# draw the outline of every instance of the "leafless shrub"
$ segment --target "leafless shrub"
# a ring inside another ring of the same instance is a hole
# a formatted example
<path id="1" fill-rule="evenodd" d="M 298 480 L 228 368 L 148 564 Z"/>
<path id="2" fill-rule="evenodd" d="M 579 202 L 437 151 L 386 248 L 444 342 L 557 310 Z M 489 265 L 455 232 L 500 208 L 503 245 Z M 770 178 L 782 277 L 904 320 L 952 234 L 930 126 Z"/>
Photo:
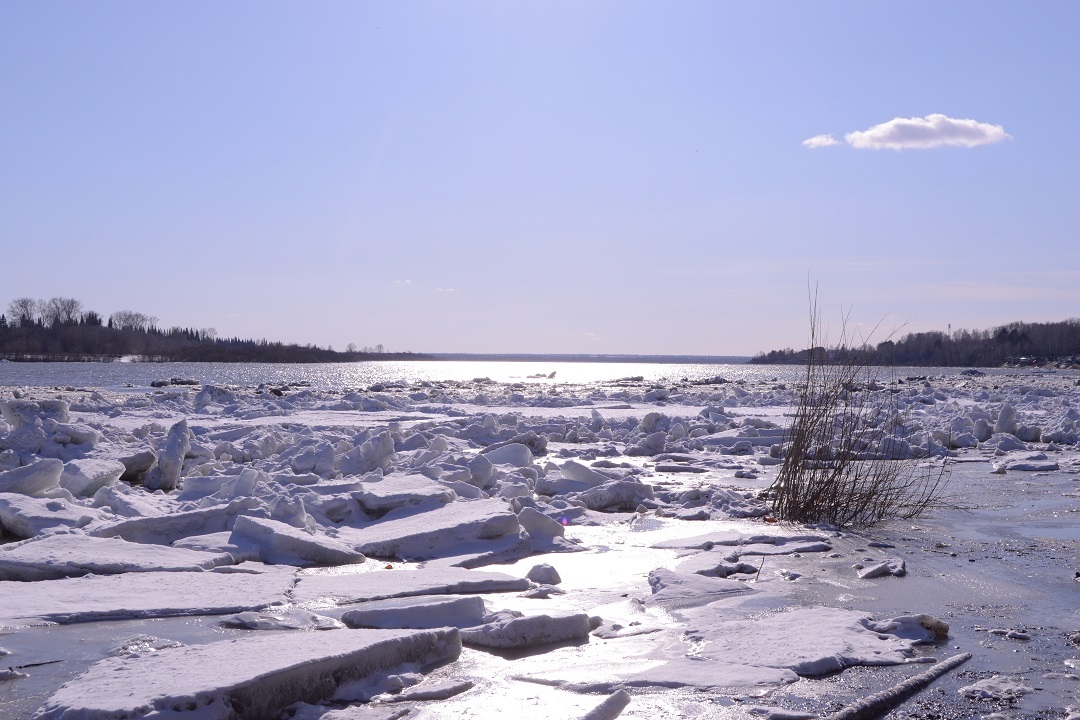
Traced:
<path id="1" fill-rule="evenodd" d="M 893 394 L 877 392 L 874 351 L 866 342 L 849 348 L 846 317 L 837 351 L 827 351 L 821 336 L 816 294 L 810 296 L 810 331 L 811 345 L 804 377 L 799 388 L 799 402 L 786 438 L 784 460 L 770 489 L 775 514 L 780 520 L 802 523 L 827 523 L 837 527 L 870 525 L 889 519 L 918 517 L 933 509 L 956 506 L 943 495 L 948 479 L 948 465 L 914 458 L 904 442 L 890 432 L 905 421 Z"/>

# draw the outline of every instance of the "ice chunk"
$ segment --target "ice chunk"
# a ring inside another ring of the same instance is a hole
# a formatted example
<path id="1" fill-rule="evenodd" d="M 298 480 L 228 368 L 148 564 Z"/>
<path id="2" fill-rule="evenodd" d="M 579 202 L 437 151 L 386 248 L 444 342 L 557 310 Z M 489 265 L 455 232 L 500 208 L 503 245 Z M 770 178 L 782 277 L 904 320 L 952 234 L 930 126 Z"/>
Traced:
<path id="1" fill-rule="evenodd" d="M 855 665 L 885 665 L 906 663 L 912 653 L 913 641 L 881 632 L 889 626 L 876 623 L 868 615 L 855 611 L 824 607 L 798 609 L 766 616 L 754 622 L 717 620 L 717 614 L 710 608 L 689 611 L 689 621 L 698 625 L 689 629 L 686 634 L 687 641 L 704 642 L 709 656 L 724 661 L 788 669 L 802 676 L 815 676 L 837 671 Z M 895 629 L 908 626 L 897 621 Z"/>
<path id="2" fill-rule="evenodd" d="M 1015 434 L 1018 428 L 1017 414 L 1014 408 L 1008 404 L 1003 404 L 999 411 L 997 419 L 994 428 L 995 433 Z"/>
<path id="3" fill-rule="evenodd" d="M 456 499 L 456 493 L 444 484 L 421 475 L 392 475 L 376 482 L 365 482 L 360 490 L 353 493 L 353 497 L 357 500 L 363 509 L 377 518 L 392 509 L 405 505 L 412 505 L 428 502 L 449 503 Z"/>
<path id="4" fill-rule="evenodd" d="M 120 462 L 124 465 L 125 469 L 120 479 L 125 482 L 132 483 L 140 483 L 144 482 L 149 472 L 157 467 L 158 461 L 157 454 L 152 450 L 146 450 L 130 456 L 120 458 Z"/>
<path id="5" fill-rule="evenodd" d="M 562 580 L 557 570 L 549 564 L 545 563 L 541 563 L 534 566 L 530 569 L 526 576 L 529 580 L 541 584 L 556 585 L 560 584 Z"/>
<path id="6" fill-rule="evenodd" d="M 175 504 L 172 498 L 161 493 L 148 493 L 139 488 L 134 488 L 124 483 L 119 483 L 115 485 L 103 487 L 96 492 L 93 498 L 93 506 L 98 507 L 106 507 L 116 514 L 126 517 L 151 517 L 162 516 L 175 511 Z"/>
<path id="7" fill-rule="evenodd" d="M 750 587 L 741 581 L 717 578 L 691 573 L 678 572 L 664 568 L 657 568 L 650 572 L 648 579 L 653 595 L 645 601 L 649 604 L 659 605 L 666 608 L 683 608 L 704 605 L 732 595 L 750 592 Z"/>
<path id="8" fill-rule="evenodd" d="M 560 468 L 563 476 L 568 479 L 579 483 L 583 483 L 589 487 L 595 487 L 603 484 L 613 479 L 595 470 L 573 460 L 567 460 Z"/>
<path id="9" fill-rule="evenodd" d="M 383 520 L 363 528 L 343 527 L 339 529 L 339 538 L 361 552 L 375 557 L 421 559 L 439 557 L 461 552 L 455 547 L 462 543 L 515 535 L 521 530 L 517 517 L 504 500 L 460 500 L 438 508 L 412 514 Z"/>
<path id="10" fill-rule="evenodd" d="M 279 608 L 260 611 L 245 611 L 221 618 L 218 623 L 225 627 L 259 630 L 326 630 L 343 628 L 343 624 L 335 619 L 298 608 Z"/>
<path id="11" fill-rule="evenodd" d="M 100 537 L 120 537 L 130 542 L 153 544 L 168 545 L 186 537 L 225 531 L 237 514 L 260 507 L 262 502 L 254 498 L 241 498 L 228 504 L 204 509 L 176 512 L 168 514 L 126 519 L 109 524 L 96 526 L 89 534 Z"/>
<path id="12" fill-rule="evenodd" d="M 301 565 L 335 565 L 364 562 L 365 556 L 345 543 L 323 535 L 313 534 L 278 521 L 241 515 L 237 517 L 232 530 L 231 542 L 242 547 L 247 542 L 259 547 L 263 561 L 274 564 Z"/>
<path id="13" fill-rule="evenodd" d="M 224 405 L 231 405 L 237 403 L 239 398 L 235 393 L 228 389 L 211 385 L 204 385 L 200 391 L 194 396 L 193 404 L 195 411 L 204 410 L 209 404 Z"/>
<path id="14" fill-rule="evenodd" d="M 501 573 L 469 570 L 458 568 L 428 568 L 424 570 L 391 570 L 359 573 L 350 575 L 312 575 L 299 577 L 293 593 L 295 602 L 316 605 L 343 605 L 399 597 L 442 594 L 468 594 L 498 592 L 519 592 L 530 588 L 529 580 Z"/>
<path id="15" fill-rule="evenodd" d="M 906 575 L 906 565 L 904 560 L 896 558 L 886 560 L 858 570 L 858 577 L 861 579 L 870 579 L 892 575 L 892 576 L 899 577 Z"/>
<path id="16" fill-rule="evenodd" d="M 1034 692 L 1034 688 L 1027 685 L 1021 677 L 995 675 L 989 678 L 984 679 L 958 689 L 959 694 L 969 699 L 978 700 L 1005 701 L 1013 701 L 1027 694 Z"/>
<path id="17" fill-rule="evenodd" d="M 31 583 L 10 581 L 0 582 L 0 625 L 7 627 L 27 626 L 45 622 L 68 623 L 129 618 L 145 618 L 234 613 L 286 602 L 294 579 L 294 570 L 282 568 L 268 568 L 271 572 L 243 573 L 208 572 L 200 574 L 196 583 L 188 573 L 158 572 L 132 573 L 117 575 L 92 575 Z"/>
<path id="18" fill-rule="evenodd" d="M 784 551 L 793 553 L 796 547 L 801 553 L 806 546 L 802 543 L 828 545 L 828 537 L 822 535 L 801 533 L 796 530 L 788 532 L 778 529 L 771 532 L 748 535 L 735 531 L 721 531 L 655 543 L 651 547 L 663 549 L 696 549 L 709 550 L 717 546 L 732 546 L 773 545 L 778 546 L 792 544 Z"/>
<path id="19" fill-rule="evenodd" d="M 44 458 L 36 461 L 28 465 L 0 473 L 0 493 L 17 493 L 30 496 L 40 497 L 58 486 L 58 482 L 64 468 L 64 464 L 61 460 L 53 458 Z"/>
<path id="20" fill-rule="evenodd" d="M 428 682 L 405 689 L 396 695 L 380 696 L 379 700 L 383 702 L 399 702 L 437 700 L 444 700 L 472 689 L 476 685 L 470 680 L 444 680 L 442 681 Z M 331 717 L 326 720 L 333 720 Z"/>
<path id="21" fill-rule="evenodd" d="M 214 554 L 184 549 L 131 543 L 118 538 L 107 539 L 87 536 L 80 533 L 70 534 L 57 533 L 0 547 L 0 580 L 14 580 L 31 581 L 82 575 L 161 571 L 186 572 L 203 570 L 235 562 L 229 554 Z"/>
<path id="22" fill-rule="evenodd" d="M 506 464 L 516 467 L 523 468 L 531 466 L 533 461 L 533 453 L 527 445 L 520 443 L 509 443 L 495 448 L 483 451 L 483 455 L 493 464 Z"/>
<path id="23" fill-rule="evenodd" d="M 474 595 L 468 596 L 444 595 L 395 598 L 364 603 L 360 608 L 343 613 L 341 620 L 348 626 L 354 628 L 409 628 L 418 629 L 444 627 L 472 627 L 482 624 L 486 613 L 485 603 L 481 597 Z"/>
<path id="24" fill-rule="evenodd" d="M 758 705 L 747 707 L 747 712 L 764 720 L 814 720 L 817 716 L 813 713 L 791 710 L 784 708 Z"/>
<path id="25" fill-rule="evenodd" d="M 518 514 L 519 524 L 528 532 L 534 550 L 540 551 L 550 549 L 555 539 L 564 537 L 565 527 L 558 521 L 531 507 L 523 507 Z"/>
<path id="26" fill-rule="evenodd" d="M 8 493 L 0 493 L 0 524 L 4 533 L 23 538 L 29 538 L 41 533 L 44 529 L 57 526 L 70 527 L 82 527 L 102 517 L 102 511 L 73 504 L 59 498 L 49 499 L 28 497 L 24 495 Z"/>
<path id="27" fill-rule="evenodd" d="M 1038 452 L 1036 453 L 1019 453 L 1010 455 L 1002 461 L 1001 466 L 1011 471 L 1043 472 L 1050 471 L 1056 471 L 1060 469 L 1057 461 L 1049 459 L 1045 453 Z"/>
<path id="28" fill-rule="evenodd" d="M 58 480 L 59 485 L 77 497 L 91 497 L 101 488 L 116 483 L 125 471 L 125 467 L 121 462 L 114 460 L 88 459 L 78 459 L 67 462 Z"/>
<path id="29" fill-rule="evenodd" d="M 365 441 L 358 446 L 338 456 L 335 460 L 335 470 L 345 475 L 363 475 L 378 469 L 386 469 L 390 464 L 395 456 L 395 448 L 392 434 L 388 431 L 384 431 Z"/>
<path id="30" fill-rule="evenodd" d="M 494 467 L 492 463 L 486 456 L 481 454 L 476 456 L 469 461 L 468 466 L 471 477 L 467 482 L 479 488 L 485 487 L 491 479 L 494 471 Z"/>
<path id="31" fill-rule="evenodd" d="M 1023 442 L 1039 442 L 1042 436 L 1042 427 L 1035 425 L 1021 425 L 1015 432 L 1016 437 Z"/>
<path id="32" fill-rule="evenodd" d="M 752 575 L 758 572 L 758 567 L 748 563 L 740 562 L 730 557 L 738 551 L 727 548 L 718 548 L 713 550 L 694 554 L 681 562 L 675 567 L 676 571 L 684 573 L 693 573 L 701 575 L 723 578 L 736 574 L 747 574 Z"/>
<path id="33" fill-rule="evenodd" d="M 1004 453 L 1015 451 L 1022 451 L 1027 450 L 1026 444 L 1011 434 L 996 434 L 990 438 L 989 444 L 996 445 L 999 452 Z"/>
<path id="34" fill-rule="evenodd" d="M 186 419 L 182 419 L 171 427 L 167 435 L 165 447 L 158 457 L 158 467 L 146 476 L 144 483 L 147 488 L 153 490 L 159 489 L 168 492 L 177 488 L 180 483 L 184 458 L 190 448 L 189 431 Z"/>
<path id="35" fill-rule="evenodd" d="M 18 429 L 26 425 L 33 424 L 37 419 L 52 420 L 58 423 L 66 423 L 70 421 L 68 401 L 56 399 L 41 399 L 36 401 L 25 399 L 0 400 L 0 417 L 14 429 Z"/>
<path id="36" fill-rule="evenodd" d="M 517 648 L 538 646 L 567 641 L 587 639 L 591 629 L 588 613 L 576 613 L 574 614 L 524 616 L 520 617 L 502 617 L 478 627 L 461 630 L 462 643 L 497 648 Z"/>
<path id="37" fill-rule="evenodd" d="M 709 659 L 679 658 L 654 667 L 631 673 L 622 682 L 602 686 L 598 689 L 607 689 L 616 685 L 624 687 L 659 687 L 676 688 L 687 687 L 701 690 L 783 685 L 798 682 L 798 675 L 787 669 L 743 664 L 736 661 L 718 661 Z"/>
<path id="38" fill-rule="evenodd" d="M 591 510 L 614 510 L 631 511 L 637 508 L 643 501 L 652 499 L 654 496 L 652 487 L 635 478 L 629 477 L 612 481 L 578 494 L 575 499 L 581 501 Z"/>
<path id="39" fill-rule="evenodd" d="M 200 645 L 171 648 L 133 658 L 108 658 L 92 665 L 88 670 L 59 689 L 38 712 L 38 720 L 79 717 L 115 720 L 151 715 L 198 719 L 236 717 L 262 718 L 277 717 L 287 705 L 300 701 L 313 703 L 330 698 L 340 686 L 409 663 L 432 665 L 457 659 L 461 648 L 457 629 L 414 631 L 374 630 L 338 630 L 326 633 L 264 634 Z"/>
<path id="40" fill-rule="evenodd" d="M 211 533 L 186 537 L 173 541 L 172 546 L 177 547 L 214 553 L 229 553 L 237 563 L 251 561 L 261 562 L 261 552 L 256 544 L 243 541 L 239 544 L 232 542 L 232 531 L 222 531 L 224 532 Z"/>
<path id="41" fill-rule="evenodd" d="M 867 624 L 868 628 L 876 632 L 892 634 L 897 637 L 913 641 L 917 644 L 930 643 L 945 640 L 949 635 L 949 624 L 929 614 L 899 616 L 877 623 Z"/>

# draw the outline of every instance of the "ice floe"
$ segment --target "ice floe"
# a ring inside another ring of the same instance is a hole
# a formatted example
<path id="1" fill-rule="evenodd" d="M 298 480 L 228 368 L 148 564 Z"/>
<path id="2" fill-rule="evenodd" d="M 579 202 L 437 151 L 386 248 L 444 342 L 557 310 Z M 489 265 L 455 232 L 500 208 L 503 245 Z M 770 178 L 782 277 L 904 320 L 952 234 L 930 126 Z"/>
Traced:
<path id="1" fill-rule="evenodd" d="M 461 649 L 457 630 L 398 631 L 388 630 L 336 630 L 325 633 L 259 634 L 244 638 L 169 649 L 135 657 L 104 659 L 59 689 L 42 707 L 37 720 L 59 720 L 76 717 L 124 720 L 143 717 L 197 718 L 201 720 L 238 717 L 272 717 L 288 704 L 330 699 L 341 685 L 362 680 L 373 673 L 409 664 L 432 665 L 456 659 Z"/>

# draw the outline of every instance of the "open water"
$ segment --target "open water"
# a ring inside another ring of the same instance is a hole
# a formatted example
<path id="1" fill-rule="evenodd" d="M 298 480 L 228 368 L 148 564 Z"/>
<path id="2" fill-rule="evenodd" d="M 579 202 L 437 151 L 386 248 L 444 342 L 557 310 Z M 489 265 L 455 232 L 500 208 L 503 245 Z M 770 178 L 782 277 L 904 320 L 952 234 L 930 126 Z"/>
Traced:
<path id="1" fill-rule="evenodd" d="M 378 383 L 433 381 L 468 381 L 484 377 L 497 382 L 570 383 L 575 384 L 606 383 L 629 377 L 638 377 L 651 382 L 699 381 L 719 377 L 731 381 L 795 381 L 805 370 L 800 366 L 736 364 L 631 362 L 501 361 L 375 361 L 321 364 L 221 363 L 28 363 L 0 362 L 0 387 L 96 387 L 112 389 L 149 387 L 152 382 L 177 378 L 193 380 L 201 384 L 248 386 L 283 384 L 308 386 L 325 390 L 359 389 Z M 877 370 L 879 382 L 899 378 L 957 374 L 959 368 L 884 367 Z M 1040 371 L 1006 369 L 983 369 L 987 374 L 1034 375 Z"/>

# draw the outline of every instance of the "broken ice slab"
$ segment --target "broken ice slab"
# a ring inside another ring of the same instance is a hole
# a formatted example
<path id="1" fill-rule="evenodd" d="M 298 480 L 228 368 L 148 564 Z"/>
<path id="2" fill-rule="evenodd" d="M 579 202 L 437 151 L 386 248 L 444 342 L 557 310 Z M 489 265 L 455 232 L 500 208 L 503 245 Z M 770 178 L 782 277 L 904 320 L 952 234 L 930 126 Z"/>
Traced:
<path id="1" fill-rule="evenodd" d="M 262 563 L 262 553 L 257 545 L 244 541 L 239 544 L 232 541 L 232 532 L 227 531 L 187 537 L 174 541 L 173 547 L 177 547 L 214 553 L 229 553 L 238 564 L 248 561 Z"/>
<path id="2" fill-rule="evenodd" d="M 746 689 L 783 685 L 798 682 L 799 676 L 790 670 L 701 657 L 684 658 L 661 661 L 640 658 L 632 662 L 595 664 L 588 666 L 573 666 L 518 678 L 528 681 L 555 685 L 579 692 L 596 693 L 609 693 L 621 688 L 690 688 L 703 691 Z"/>
<path id="3" fill-rule="evenodd" d="M 929 616 L 906 616 L 878 622 L 865 613 L 826 607 L 798 609 L 755 617 L 725 618 L 712 607 L 701 607 L 680 612 L 686 620 L 680 643 L 668 650 L 661 642 L 649 642 L 647 654 L 622 661 L 573 665 L 518 678 L 583 692 L 605 692 L 632 687 L 718 689 L 732 689 L 793 683 L 801 676 L 817 676 L 857 665 L 877 666 L 913 662 L 912 651 L 916 644 L 941 638 L 948 626 Z M 685 643 L 697 648 L 693 657 L 685 657 Z"/>
<path id="4" fill-rule="evenodd" d="M 888 576 L 890 575 L 900 577 L 906 575 L 906 564 L 903 559 L 895 558 L 891 558 L 869 566 L 857 568 L 859 579 L 870 579 Z"/>
<path id="5" fill-rule="evenodd" d="M 753 575 L 758 572 L 758 567 L 752 564 L 729 559 L 727 554 L 732 550 L 729 548 L 716 548 L 712 550 L 693 554 L 678 564 L 674 569 L 678 572 L 725 578 L 736 574 Z"/>
<path id="6" fill-rule="evenodd" d="M 186 573 L 160 572 L 132 573 L 117 575 L 92 575 L 31 583 L 10 581 L 0 582 L 0 627 L 23 627 L 47 622 L 67 623 L 136 618 L 147 618 L 236 613 L 286 603 L 295 577 L 295 570 L 291 568 L 255 565 L 227 568 L 231 572 L 213 571 L 198 574 L 197 583 Z"/>
<path id="7" fill-rule="evenodd" d="M 462 629 L 461 634 L 463 644 L 504 649 L 533 647 L 574 640 L 587 640 L 591 629 L 589 616 L 585 613 L 568 613 L 552 615 L 544 614 L 528 616 L 502 616 L 477 627 Z"/>
<path id="8" fill-rule="evenodd" d="M 530 580 L 495 572 L 478 571 L 450 567 L 419 570 L 378 570 L 345 575 L 302 575 L 298 580 L 292 594 L 294 602 L 312 606 L 344 605 L 398 597 L 444 594 L 473 594 L 499 592 L 522 592 L 530 587 Z"/>
<path id="9" fill-rule="evenodd" d="M 169 545 L 183 538 L 224 531 L 229 528 L 239 513 L 262 507 L 261 500 L 249 497 L 238 499 L 223 505 L 207 508 L 140 517 L 129 518 L 106 524 L 97 524 L 87 532 L 98 537 L 120 537 L 127 541 L 150 544 Z"/>
<path id="10" fill-rule="evenodd" d="M 650 572 L 648 578 L 653 594 L 646 599 L 646 603 L 670 609 L 677 609 L 706 605 L 726 597 L 751 592 L 751 587 L 740 581 L 707 576 L 699 574 L 673 571 L 665 568 L 657 568 Z"/>
<path id="11" fill-rule="evenodd" d="M 271 631 L 296 630 L 321 630 L 340 629 L 346 626 L 338 620 L 295 607 L 275 607 L 258 611 L 252 610 L 244 611 L 220 618 L 217 622 L 224 627 L 243 629 Z M 439 625 L 432 627 L 443 627 Z"/>
<path id="12" fill-rule="evenodd" d="M 5 472 L 0 472 L 0 492 L 8 492 L 40 497 L 58 488 L 58 482 L 64 469 L 64 464 L 61 460 L 53 458 L 44 458 L 27 465 L 9 470 Z"/>
<path id="13" fill-rule="evenodd" d="M 709 657 L 729 662 L 739 662 L 749 665 L 788 669 L 802 676 L 817 676 L 858 665 L 876 666 L 909 663 L 915 645 L 933 636 L 927 626 L 935 628 L 943 624 L 928 617 L 897 618 L 892 621 L 875 622 L 868 614 L 857 611 L 825 607 L 795 609 L 752 620 L 721 620 L 709 607 L 684 612 L 689 624 L 685 637 L 688 641 L 703 642 Z M 916 626 L 924 631 L 920 635 L 913 632 Z"/>
<path id="14" fill-rule="evenodd" d="M 58 498 L 49 499 L 33 497 L 15 493 L 0 493 L 0 526 L 5 534 L 21 538 L 31 538 L 52 527 L 83 527 L 103 517 L 102 512 L 95 508 L 89 508 Z"/>
<path id="15" fill-rule="evenodd" d="M 397 507 L 427 503 L 436 503 L 445 504 L 454 501 L 457 497 L 456 493 L 445 484 L 422 475 L 390 475 L 376 482 L 364 482 L 361 489 L 351 493 L 363 509 L 375 517 L 381 516 Z"/>
<path id="16" fill-rule="evenodd" d="M 797 553 L 823 552 L 833 549 L 827 542 L 812 541 L 795 541 L 775 544 L 769 543 L 756 543 L 732 546 L 715 545 L 712 549 L 690 555 L 675 568 L 679 571 L 721 577 L 725 577 L 737 573 L 755 574 L 760 561 L 755 564 L 753 560 L 741 563 L 742 559 L 757 556 L 779 556 Z"/>
<path id="17" fill-rule="evenodd" d="M 504 500 L 461 500 L 432 509 L 430 505 L 401 517 L 397 513 L 407 508 L 387 514 L 383 520 L 361 528 L 341 527 L 338 532 L 338 538 L 366 555 L 383 558 L 429 559 L 458 553 L 457 547 L 464 542 L 497 538 L 518 533 L 520 526 L 516 515 Z"/>
<path id="18" fill-rule="evenodd" d="M 336 630 L 318 633 L 263 634 L 200 645 L 171 648 L 135 657 L 104 659 L 59 689 L 38 712 L 35 720 L 57 720 L 74 717 L 113 720 L 168 716 L 176 720 L 235 717 L 248 718 L 277 718 L 286 706 L 299 702 L 315 703 L 330 698 L 341 685 L 361 681 L 368 676 L 408 664 L 431 666 L 456 659 L 462 650 L 457 629 L 417 631 L 385 630 Z"/>
<path id="19" fill-rule="evenodd" d="M 421 596 L 388 599 L 363 603 L 362 607 L 343 613 L 341 620 L 350 628 L 421 629 L 441 627 L 474 627 L 482 624 L 486 613 L 486 607 L 483 599 L 476 595 L 461 596 L 455 595 Z"/>
<path id="20" fill-rule="evenodd" d="M 799 543 L 829 545 L 829 539 L 826 535 L 800 533 L 796 531 L 786 532 L 780 528 L 769 532 L 748 534 L 733 530 L 713 532 L 684 538 L 679 538 L 654 543 L 651 547 L 659 549 L 692 549 L 709 550 L 717 546 L 779 545 L 789 545 L 780 552 L 810 551 L 803 544 L 796 548 L 790 544 Z"/>
<path id="21" fill-rule="evenodd" d="M 192 550 L 128 542 L 118 538 L 96 538 L 74 531 L 70 533 L 59 531 L 53 534 L 0 547 L 0 580 L 37 581 L 84 575 L 92 573 L 101 575 L 134 572 L 168 571 L 175 572 L 194 572 L 234 563 L 233 557 L 227 553 L 215 554 Z"/>
<path id="22" fill-rule="evenodd" d="M 269 563 L 300 566 L 311 565 L 338 565 L 364 562 L 365 557 L 347 544 L 321 534 L 313 534 L 276 520 L 246 516 L 238 516 L 233 527 L 230 542 L 239 546 L 253 545 L 258 547 L 262 560 Z"/>
<path id="23" fill-rule="evenodd" d="M 94 495 L 101 488 L 115 484 L 124 473 L 126 468 L 122 463 L 116 460 L 98 459 L 78 459 L 67 462 L 57 483 L 77 497 L 86 497 Z"/>

